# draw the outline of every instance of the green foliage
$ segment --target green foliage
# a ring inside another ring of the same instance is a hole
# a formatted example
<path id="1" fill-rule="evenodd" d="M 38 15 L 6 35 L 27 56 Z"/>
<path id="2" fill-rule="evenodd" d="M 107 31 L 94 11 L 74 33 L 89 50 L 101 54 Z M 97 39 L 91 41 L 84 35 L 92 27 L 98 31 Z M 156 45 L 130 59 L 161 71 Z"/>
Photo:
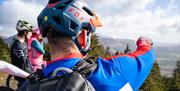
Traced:
<path id="1" fill-rule="evenodd" d="M 93 35 L 91 38 L 91 47 L 92 49 L 88 54 L 89 57 L 94 56 L 99 56 L 105 58 L 110 57 L 110 48 L 108 47 L 105 49 L 103 45 L 99 43 L 99 40 L 97 35 Z"/>
<path id="2" fill-rule="evenodd" d="M 0 60 L 4 60 L 5 61 L 10 62 L 10 50 L 8 46 L 3 40 L 4 39 L 0 38 Z"/>
<path id="3" fill-rule="evenodd" d="M 131 52 L 131 48 L 130 50 L 128 43 L 125 50 L 124 49 L 124 54 L 127 54 Z"/>
<path id="4" fill-rule="evenodd" d="M 176 68 L 173 73 L 173 75 L 172 82 L 171 82 L 169 91 L 180 91 L 180 61 L 177 61 Z"/>
<path id="5" fill-rule="evenodd" d="M 110 47 L 108 47 L 104 50 L 105 54 L 104 52 L 104 57 L 107 58 L 111 56 L 110 49 Z"/>
<path id="6" fill-rule="evenodd" d="M 173 78 L 171 77 L 163 77 L 164 82 L 165 80 L 165 84 L 166 90 L 164 91 L 173 91 L 175 90 L 171 90 L 173 85 L 174 85 L 173 82 Z"/>
<path id="7" fill-rule="evenodd" d="M 48 61 L 52 60 L 51 59 L 51 57 L 49 51 L 49 45 L 48 44 L 44 44 L 45 46 L 44 45 L 45 54 L 43 56 L 43 60 Z"/>
<path id="8" fill-rule="evenodd" d="M 165 88 L 165 82 L 163 80 L 162 76 L 160 74 L 160 69 L 157 63 L 158 62 L 156 62 L 153 67 L 151 72 L 150 73 L 148 77 L 141 88 L 140 87 L 140 91 L 166 91 Z"/>
<path id="9" fill-rule="evenodd" d="M 139 91 L 180 91 L 180 61 L 177 61 L 176 68 L 173 73 L 172 75 L 174 76 L 170 77 L 162 77 L 160 74 L 160 70 L 157 63 L 156 62 L 150 74 Z"/>

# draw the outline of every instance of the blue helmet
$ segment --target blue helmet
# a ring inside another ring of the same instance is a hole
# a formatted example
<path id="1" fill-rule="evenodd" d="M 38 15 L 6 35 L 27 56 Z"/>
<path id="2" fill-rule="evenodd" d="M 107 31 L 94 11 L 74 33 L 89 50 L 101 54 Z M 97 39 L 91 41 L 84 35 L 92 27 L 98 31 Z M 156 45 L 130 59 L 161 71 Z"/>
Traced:
<path id="1" fill-rule="evenodd" d="M 87 40 L 86 47 L 87 48 L 82 48 L 77 38 L 77 36 L 81 33 L 83 29 L 85 29 L 91 32 L 94 32 L 96 28 L 96 27 L 100 27 L 101 25 L 100 21 L 96 15 L 88 6 L 88 5 L 83 2 L 79 0 L 51 0 L 54 2 L 49 2 L 49 3 L 40 14 L 38 17 L 38 25 L 40 29 L 42 32 L 43 37 L 46 37 L 47 35 L 48 30 L 47 29 L 51 28 L 55 31 L 62 35 L 70 36 L 77 46 L 82 54 L 86 54 L 89 49 L 90 45 L 90 34 L 87 33 L 86 42 Z"/>

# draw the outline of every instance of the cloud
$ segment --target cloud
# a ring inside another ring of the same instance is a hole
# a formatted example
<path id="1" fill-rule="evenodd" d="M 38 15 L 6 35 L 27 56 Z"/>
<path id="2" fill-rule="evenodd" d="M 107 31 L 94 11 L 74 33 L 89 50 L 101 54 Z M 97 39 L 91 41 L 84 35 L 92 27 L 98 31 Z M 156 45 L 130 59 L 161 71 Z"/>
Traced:
<path id="1" fill-rule="evenodd" d="M 0 6 L 0 21 L 1 19 L 0 24 L 2 27 L 3 25 L 2 32 L 6 34 L 9 33 L 11 33 L 8 35 L 12 35 L 16 33 L 15 28 L 16 24 L 18 20 L 25 20 L 31 23 L 36 26 L 37 26 L 37 17 L 41 11 L 44 7 L 43 4 L 35 2 L 38 0 L 27 0 L 30 2 L 28 2 L 25 0 L 7 0 L 3 2 Z M 48 0 L 45 0 L 42 2 L 46 1 Z"/>
<path id="2" fill-rule="evenodd" d="M 145 36 L 149 37 L 155 41 L 155 42 L 166 43 L 178 43 L 180 44 L 180 18 L 179 20 L 180 14 L 178 10 L 180 10 L 177 4 L 177 0 L 172 0 L 165 5 L 167 7 L 162 7 L 154 0 L 100 0 L 100 3 L 95 0 L 92 1 L 94 2 L 87 2 L 90 3 L 94 3 L 94 5 L 92 4 L 95 10 L 97 10 L 98 14 L 100 17 L 104 25 L 104 28 L 100 28 L 103 30 L 97 32 L 102 35 L 110 37 L 119 38 L 137 39 L 140 36 Z M 155 8 L 153 9 L 155 10 L 147 9 L 150 4 L 153 4 Z M 160 2 L 163 3 L 163 0 Z"/>
<path id="3" fill-rule="evenodd" d="M 148 4 L 154 1 L 152 0 L 100 0 L 97 2 L 96 0 L 93 0 L 89 1 L 86 2 L 90 3 L 94 3 L 90 5 L 93 5 L 93 8 L 97 10 L 97 12 L 101 12 L 104 16 L 104 14 L 107 15 L 112 15 L 112 13 L 116 13 L 116 14 L 114 14 L 115 16 L 117 13 L 121 13 L 118 15 L 127 15 L 135 12 L 139 12 L 145 9 Z"/>
<path id="4" fill-rule="evenodd" d="M 83 0 L 85 1 L 94 9 L 102 21 L 104 27 L 99 29 L 98 29 L 97 33 L 102 35 L 104 36 L 118 38 L 126 38 L 135 40 L 136 39 L 140 36 L 145 36 L 149 37 L 156 42 L 163 43 L 180 43 L 180 13 L 179 0 L 169 0 L 171 1 L 165 0 L 152 0 L 97 0 Z M 21 19 L 26 20 L 34 24 L 35 25 L 37 25 L 36 20 L 36 19 L 38 15 L 47 3 L 47 0 L 5 0 L 0 6 L 1 11 L 0 12 L 0 26 L 2 26 L 2 31 L 6 31 L 3 33 L 8 33 L 15 34 L 14 29 L 15 31 L 15 26 L 18 19 Z"/>

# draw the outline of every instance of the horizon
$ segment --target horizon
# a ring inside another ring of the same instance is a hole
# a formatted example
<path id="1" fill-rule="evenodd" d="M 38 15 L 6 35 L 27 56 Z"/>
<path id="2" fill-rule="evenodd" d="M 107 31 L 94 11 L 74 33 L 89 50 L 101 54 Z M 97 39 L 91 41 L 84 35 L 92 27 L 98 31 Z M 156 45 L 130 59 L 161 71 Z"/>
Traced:
<path id="1" fill-rule="evenodd" d="M 154 44 L 154 46 L 158 47 L 159 46 L 163 47 L 172 46 L 179 46 L 180 48 L 180 44 L 178 43 L 165 43 L 153 42 Z M 135 42 L 136 40 L 125 38 L 115 38 L 106 36 L 102 36 L 98 34 L 96 35 L 100 38 L 105 38 L 117 40 L 130 40 Z M 4 38 L 2 39 L 7 39 L 11 37 L 16 36 L 16 34 L 15 34 L 11 36 L 5 36 L 4 34 L 4 37 L 0 31 L 0 37 Z M 44 37 L 44 39 L 45 39 L 45 38 Z"/>

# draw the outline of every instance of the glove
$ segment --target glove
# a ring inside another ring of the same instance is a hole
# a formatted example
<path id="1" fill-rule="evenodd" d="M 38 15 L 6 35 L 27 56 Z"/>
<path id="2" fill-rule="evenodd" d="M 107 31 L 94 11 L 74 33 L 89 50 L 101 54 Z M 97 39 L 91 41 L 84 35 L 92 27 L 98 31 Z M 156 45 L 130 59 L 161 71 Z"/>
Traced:
<path id="1" fill-rule="evenodd" d="M 30 83 L 37 82 L 39 81 L 39 77 L 38 74 L 34 73 L 33 73 L 28 77 L 27 78 Z"/>
<path id="2" fill-rule="evenodd" d="M 138 47 L 139 46 L 145 45 L 150 46 L 148 45 L 152 46 L 153 44 L 152 40 L 146 37 L 141 37 L 143 36 L 139 37 L 139 38 L 136 43 Z"/>
<path id="3" fill-rule="evenodd" d="M 33 73 L 28 77 L 27 78 L 31 84 L 32 83 L 37 82 L 44 78 L 44 76 L 42 72 L 42 70 L 38 69 L 37 70 L 35 73 Z"/>

